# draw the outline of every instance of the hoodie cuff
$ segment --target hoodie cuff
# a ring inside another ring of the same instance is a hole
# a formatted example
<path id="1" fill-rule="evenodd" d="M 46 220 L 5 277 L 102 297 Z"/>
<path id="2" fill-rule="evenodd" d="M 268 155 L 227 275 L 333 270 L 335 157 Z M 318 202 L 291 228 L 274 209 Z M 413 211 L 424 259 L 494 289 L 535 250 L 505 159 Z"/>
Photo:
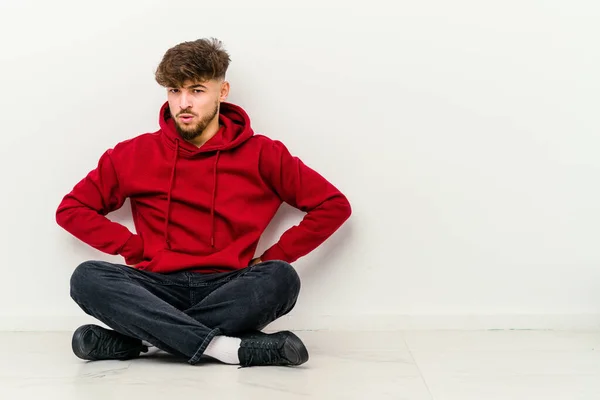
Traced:
<path id="1" fill-rule="evenodd" d="M 143 252 L 144 248 L 142 239 L 138 234 L 133 234 L 127 241 L 120 250 L 120 254 L 124 257 L 127 265 L 135 265 L 143 260 Z"/>
<path id="2" fill-rule="evenodd" d="M 293 260 L 285 254 L 279 245 L 275 244 L 270 248 L 266 251 L 263 254 L 260 258 L 263 262 L 268 261 L 275 260 L 279 260 L 284 261 L 290 264 Z"/>

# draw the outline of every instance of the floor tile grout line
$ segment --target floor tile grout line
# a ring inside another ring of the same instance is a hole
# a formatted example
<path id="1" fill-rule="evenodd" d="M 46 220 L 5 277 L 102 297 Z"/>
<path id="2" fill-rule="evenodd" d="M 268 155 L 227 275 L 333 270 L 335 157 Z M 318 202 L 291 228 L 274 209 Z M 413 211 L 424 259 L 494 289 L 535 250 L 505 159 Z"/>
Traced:
<path id="1" fill-rule="evenodd" d="M 420 376 L 430 396 L 431 400 L 435 400 L 435 399 L 432 393 L 421 369 L 417 362 L 415 357 L 406 340 L 405 336 L 405 332 L 402 332 L 402 339 L 415 365 L 416 366 Z"/>

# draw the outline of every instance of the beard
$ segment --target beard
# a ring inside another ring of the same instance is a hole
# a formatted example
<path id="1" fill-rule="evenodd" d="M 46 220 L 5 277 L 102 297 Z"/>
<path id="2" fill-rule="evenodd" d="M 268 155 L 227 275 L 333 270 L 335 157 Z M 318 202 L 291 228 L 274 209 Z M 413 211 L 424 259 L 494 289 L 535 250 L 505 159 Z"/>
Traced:
<path id="1" fill-rule="evenodd" d="M 175 120 L 176 129 L 179 134 L 183 139 L 188 141 L 194 139 L 202 134 L 210 122 L 215 118 L 219 111 L 219 102 L 216 100 L 213 111 L 203 117 L 193 126 L 181 126 L 177 118 L 173 119 Z M 192 112 L 181 111 L 180 114 L 190 113 Z"/>

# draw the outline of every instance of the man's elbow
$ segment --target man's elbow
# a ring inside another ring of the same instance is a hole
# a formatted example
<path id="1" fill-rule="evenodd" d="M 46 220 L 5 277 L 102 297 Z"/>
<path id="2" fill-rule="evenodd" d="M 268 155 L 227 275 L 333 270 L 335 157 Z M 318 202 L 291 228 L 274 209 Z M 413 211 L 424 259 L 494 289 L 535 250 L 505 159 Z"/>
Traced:
<path id="1" fill-rule="evenodd" d="M 61 202 L 57 208 L 55 215 L 55 220 L 58 225 L 64 229 L 67 229 L 70 223 L 73 218 L 74 211 L 76 211 L 76 206 L 66 198 L 61 201 Z"/>
<path id="2" fill-rule="evenodd" d="M 62 207 L 62 203 L 58 208 L 55 213 L 55 220 L 58 225 L 64 229 L 67 222 L 68 216 L 66 210 Z"/>
<path id="3" fill-rule="evenodd" d="M 346 196 L 340 193 L 340 194 L 336 200 L 338 212 L 339 212 L 340 222 L 343 223 L 350 218 L 350 217 L 352 213 L 352 208 L 349 201 Z"/>

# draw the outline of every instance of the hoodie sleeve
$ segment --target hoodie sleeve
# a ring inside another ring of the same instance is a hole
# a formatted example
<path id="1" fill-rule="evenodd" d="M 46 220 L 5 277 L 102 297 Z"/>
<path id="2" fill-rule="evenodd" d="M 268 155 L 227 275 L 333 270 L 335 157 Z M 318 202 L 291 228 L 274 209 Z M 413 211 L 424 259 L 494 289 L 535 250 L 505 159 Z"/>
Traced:
<path id="1" fill-rule="evenodd" d="M 127 264 L 132 265 L 141 261 L 143 253 L 143 244 L 140 236 L 132 233 L 126 227 L 107 218 L 107 214 L 118 209 L 123 205 L 126 198 L 120 191 L 118 178 L 111 157 L 111 150 L 107 150 L 100 159 L 97 168 L 93 170 L 73 188 L 71 192 L 64 197 L 59 206 L 56 213 L 56 220 L 59 225 L 74 236 L 89 245 L 103 252 L 114 255 L 119 254 L 123 256 Z"/>
<path id="2" fill-rule="evenodd" d="M 264 261 L 277 259 L 291 263 L 315 249 L 336 231 L 349 217 L 351 213 L 351 207 L 346 197 L 333 185 L 315 171 L 307 166 L 299 159 L 291 155 L 285 146 L 280 141 L 273 141 L 263 149 L 259 165 L 262 175 L 265 180 L 283 201 L 307 213 L 300 224 L 289 229 L 282 235 L 278 242 L 267 250 L 260 258 Z"/>

